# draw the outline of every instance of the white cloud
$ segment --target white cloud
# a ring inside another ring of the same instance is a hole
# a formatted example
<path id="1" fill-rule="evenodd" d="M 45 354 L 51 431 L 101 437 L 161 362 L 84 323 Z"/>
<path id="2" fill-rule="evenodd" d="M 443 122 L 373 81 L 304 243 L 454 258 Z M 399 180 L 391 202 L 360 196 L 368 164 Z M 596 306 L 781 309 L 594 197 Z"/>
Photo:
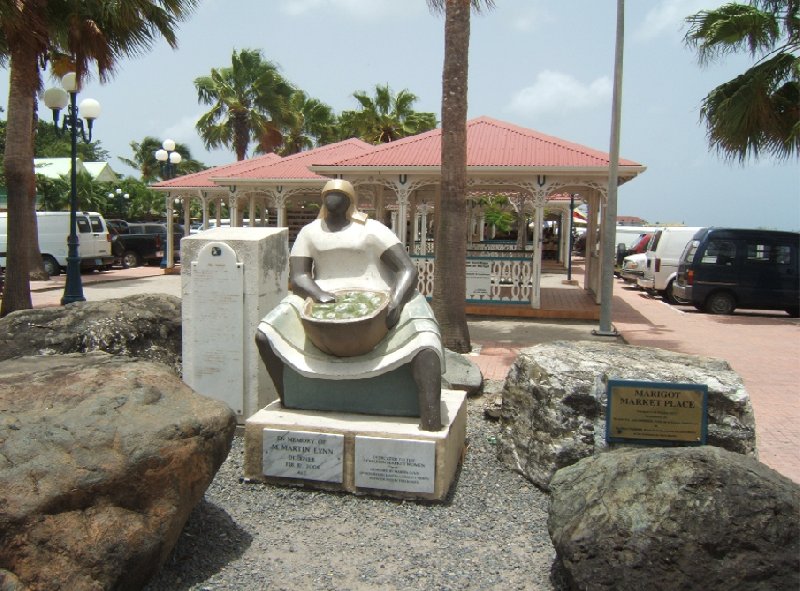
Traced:
<path id="1" fill-rule="evenodd" d="M 294 17 L 334 12 L 363 20 L 373 20 L 406 16 L 420 13 L 427 9 L 425 2 L 417 2 L 411 3 L 406 1 L 390 0 L 281 0 L 280 10 L 286 14 Z"/>
<path id="2" fill-rule="evenodd" d="M 546 70 L 538 75 L 533 85 L 523 88 L 512 97 L 511 101 L 505 109 L 524 116 L 539 116 L 543 114 L 555 114 L 562 115 L 577 111 L 587 110 L 599 105 L 608 103 L 612 94 L 612 83 L 609 77 L 600 77 L 588 83 L 584 83 L 567 74 Z"/>
<path id="3" fill-rule="evenodd" d="M 522 32 L 529 32 L 544 28 L 555 21 L 554 17 L 547 10 L 534 7 L 521 11 L 514 15 L 510 24 L 513 29 Z"/>
<path id="4" fill-rule="evenodd" d="M 663 35 L 673 36 L 680 39 L 680 33 L 685 27 L 685 18 L 702 10 L 713 9 L 724 3 L 723 0 L 661 0 L 657 5 L 648 11 L 642 24 L 634 33 L 634 38 L 645 41 L 654 39 Z"/>

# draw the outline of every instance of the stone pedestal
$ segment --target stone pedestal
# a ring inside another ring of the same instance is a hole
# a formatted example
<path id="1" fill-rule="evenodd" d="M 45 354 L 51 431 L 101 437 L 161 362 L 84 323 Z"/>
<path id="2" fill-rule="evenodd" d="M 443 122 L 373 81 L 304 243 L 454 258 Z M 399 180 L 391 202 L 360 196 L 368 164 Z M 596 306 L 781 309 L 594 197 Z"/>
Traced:
<path id="1" fill-rule="evenodd" d="M 216 228 L 182 239 L 182 349 L 184 381 L 197 392 L 228 404 L 236 414 L 239 424 L 243 424 L 246 418 L 278 397 L 258 353 L 254 340 L 259 321 L 286 296 L 288 288 L 288 230 L 284 228 Z"/>
<path id="2" fill-rule="evenodd" d="M 277 400 L 247 419 L 245 433 L 245 477 L 254 480 L 394 498 L 440 501 L 445 499 L 452 484 L 463 454 L 466 435 L 466 391 L 442 390 L 442 429 L 436 432 L 419 430 L 417 417 L 391 417 L 337 412 L 284 409 Z"/>

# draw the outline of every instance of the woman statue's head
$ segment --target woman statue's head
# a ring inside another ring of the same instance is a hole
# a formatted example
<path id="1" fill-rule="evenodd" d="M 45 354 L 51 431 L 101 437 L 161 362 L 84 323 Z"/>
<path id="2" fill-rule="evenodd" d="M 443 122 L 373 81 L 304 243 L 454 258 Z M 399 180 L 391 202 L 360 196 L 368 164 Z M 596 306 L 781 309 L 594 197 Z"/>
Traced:
<path id="1" fill-rule="evenodd" d="M 319 215 L 318 217 L 323 219 L 327 217 L 328 211 L 328 200 L 326 196 L 333 198 L 337 196 L 344 196 L 349 202 L 345 215 L 346 219 L 353 219 L 357 221 L 362 221 L 363 214 L 359 214 L 356 210 L 356 195 L 352 184 L 348 181 L 340 179 L 332 179 L 325 184 L 321 193 L 322 201 Z"/>

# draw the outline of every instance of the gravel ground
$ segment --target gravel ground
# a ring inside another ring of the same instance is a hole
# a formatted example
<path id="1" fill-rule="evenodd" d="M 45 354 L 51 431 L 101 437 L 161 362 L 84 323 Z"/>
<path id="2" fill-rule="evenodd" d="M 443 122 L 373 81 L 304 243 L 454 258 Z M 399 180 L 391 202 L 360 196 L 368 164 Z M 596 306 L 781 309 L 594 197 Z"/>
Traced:
<path id="1" fill-rule="evenodd" d="M 495 443 L 499 424 L 484 419 L 483 410 L 495 398 L 491 395 L 468 399 L 468 452 L 446 503 L 436 504 L 393 500 L 239 482 L 243 472 L 243 438 L 236 436 L 231 453 L 198 506 L 193 511 L 171 557 L 146 591 L 203 590 L 416 590 L 554 590 L 549 576 L 555 553 L 546 530 L 548 497 L 518 474 L 502 467 L 496 458 Z"/>

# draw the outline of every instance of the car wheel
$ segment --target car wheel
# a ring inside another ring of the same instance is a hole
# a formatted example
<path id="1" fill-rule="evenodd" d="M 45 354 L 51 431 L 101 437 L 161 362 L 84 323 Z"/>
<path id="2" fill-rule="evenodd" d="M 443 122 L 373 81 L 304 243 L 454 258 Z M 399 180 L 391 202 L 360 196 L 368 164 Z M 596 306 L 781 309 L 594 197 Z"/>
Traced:
<path id="1" fill-rule="evenodd" d="M 53 257 L 49 255 L 45 255 L 43 258 L 43 266 L 45 271 L 52 277 L 60 275 L 61 269 L 57 262 Z"/>
<path id="2" fill-rule="evenodd" d="M 731 294 L 727 292 L 715 292 L 708 297 L 705 304 L 705 311 L 709 313 L 724 315 L 730 314 L 734 311 L 736 303 L 735 300 Z"/>
<path id="3" fill-rule="evenodd" d="M 665 298 L 670 304 L 674 305 L 678 304 L 683 305 L 689 304 L 691 302 L 682 298 L 677 297 L 674 292 L 674 280 L 669 283 L 665 292 Z"/>
<path id="4" fill-rule="evenodd" d="M 141 256 L 137 253 L 133 251 L 126 251 L 122 257 L 122 263 L 124 268 L 132 268 L 141 266 L 142 262 Z"/>
<path id="5" fill-rule="evenodd" d="M 796 318 L 800 317 L 800 308 L 796 307 L 792 307 L 794 308 L 787 308 L 786 311 L 792 318 Z"/>

